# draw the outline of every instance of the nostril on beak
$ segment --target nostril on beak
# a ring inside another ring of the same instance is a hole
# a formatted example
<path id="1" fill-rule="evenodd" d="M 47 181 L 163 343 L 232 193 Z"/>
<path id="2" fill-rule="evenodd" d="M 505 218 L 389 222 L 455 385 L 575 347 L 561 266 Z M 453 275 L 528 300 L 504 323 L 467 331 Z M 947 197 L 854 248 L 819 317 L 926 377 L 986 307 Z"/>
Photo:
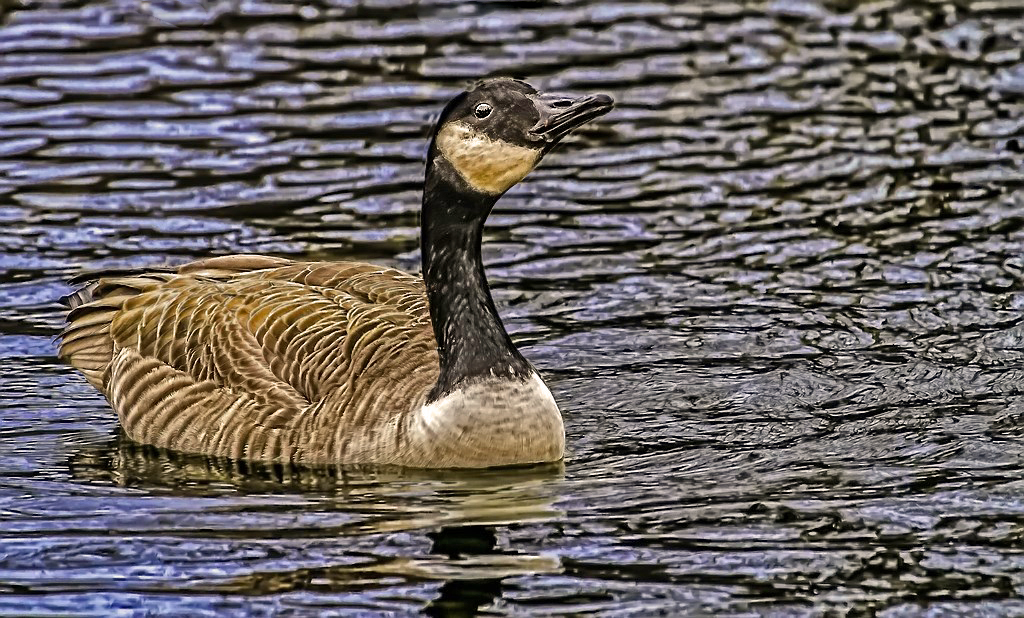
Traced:
<path id="1" fill-rule="evenodd" d="M 561 99 L 556 101 L 552 105 L 556 108 L 566 108 L 572 106 L 572 100 L 568 99 Z"/>

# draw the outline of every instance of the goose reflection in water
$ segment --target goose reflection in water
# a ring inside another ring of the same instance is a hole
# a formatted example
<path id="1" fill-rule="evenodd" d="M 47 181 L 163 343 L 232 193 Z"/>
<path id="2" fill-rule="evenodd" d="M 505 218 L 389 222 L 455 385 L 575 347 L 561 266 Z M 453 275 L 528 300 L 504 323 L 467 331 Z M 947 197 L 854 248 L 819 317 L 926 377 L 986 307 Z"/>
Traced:
<path id="1" fill-rule="evenodd" d="M 419 470 L 358 467 L 306 468 L 255 463 L 182 454 L 134 443 L 121 430 L 111 442 L 75 453 L 70 462 L 72 476 L 81 483 L 114 485 L 132 493 L 142 490 L 150 495 L 148 508 L 165 512 L 164 527 L 135 533 L 188 538 L 200 546 L 226 538 L 260 547 L 259 558 L 217 566 L 230 573 L 220 577 L 210 576 L 210 554 L 176 556 L 181 577 L 162 581 L 159 590 L 198 595 L 304 594 L 329 595 L 336 610 L 339 596 L 359 604 L 358 596 L 383 592 L 401 581 L 417 589 L 421 599 L 424 585 L 439 584 L 435 593 L 422 602 L 421 611 L 429 616 L 469 616 L 503 596 L 503 580 L 514 577 L 563 572 L 561 560 L 553 555 L 520 551 L 503 538 L 502 527 L 561 520 L 565 514 L 554 504 L 564 473 L 563 464 L 467 471 Z M 400 548 L 366 545 L 367 539 L 400 539 Z M 337 547 L 339 563 L 331 565 L 321 554 Z M 291 546 L 295 548 L 286 565 L 279 562 Z"/>

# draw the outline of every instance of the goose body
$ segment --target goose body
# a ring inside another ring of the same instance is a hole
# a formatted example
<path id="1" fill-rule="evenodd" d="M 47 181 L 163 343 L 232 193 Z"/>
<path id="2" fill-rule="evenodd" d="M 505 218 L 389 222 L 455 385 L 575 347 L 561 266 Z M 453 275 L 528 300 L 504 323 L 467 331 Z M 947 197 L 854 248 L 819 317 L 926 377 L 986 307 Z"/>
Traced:
<path id="1" fill-rule="evenodd" d="M 175 270 L 99 277 L 67 299 L 70 309 L 59 352 L 107 397 L 128 436 L 138 442 L 176 450 L 230 458 L 304 464 L 388 464 L 417 467 L 478 467 L 557 461 L 564 453 L 564 430 L 559 409 L 543 380 L 512 344 L 493 306 L 480 258 L 483 223 L 497 198 L 527 174 L 564 134 L 612 107 L 608 97 L 551 97 L 515 80 L 491 80 L 457 96 L 446 108 L 435 130 L 428 157 L 423 210 L 423 278 L 393 269 L 357 262 L 299 262 L 269 256 L 233 255 L 191 262 Z"/>

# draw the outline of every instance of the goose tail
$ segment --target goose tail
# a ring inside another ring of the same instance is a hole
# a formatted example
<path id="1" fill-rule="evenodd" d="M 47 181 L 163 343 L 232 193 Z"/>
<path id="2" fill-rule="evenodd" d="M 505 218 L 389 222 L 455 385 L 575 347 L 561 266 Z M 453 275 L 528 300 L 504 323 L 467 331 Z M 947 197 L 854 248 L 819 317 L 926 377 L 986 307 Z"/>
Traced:
<path id="1" fill-rule="evenodd" d="M 113 356 L 113 340 L 110 334 L 111 323 L 128 299 L 138 294 L 148 285 L 152 285 L 162 275 L 148 267 L 145 271 L 109 270 L 84 273 L 70 279 L 70 283 L 82 286 L 68 295 L 62 297 L 57 301 L 69 309 L 64 327 L 55 339 L 59 341 L 58 356 L 83 373 L 89 382 L 98 389 L 102 389 L 106 373 Z M 170 269 L 162 270 L 167 273 L 174 272 Z"/>

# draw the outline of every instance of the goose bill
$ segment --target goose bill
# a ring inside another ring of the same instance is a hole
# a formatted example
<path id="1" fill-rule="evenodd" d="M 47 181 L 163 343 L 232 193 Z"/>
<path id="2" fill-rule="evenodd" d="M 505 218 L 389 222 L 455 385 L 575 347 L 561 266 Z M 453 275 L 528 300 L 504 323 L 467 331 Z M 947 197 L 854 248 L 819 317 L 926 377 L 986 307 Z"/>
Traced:
<path id="1" fill-rule="evenodd" d="M 530 132 L 548 142 L 556 142 L 575 129 L 592 120 L 607 113 L 613 106 L 613 100 L 608 95 L 596 94 L 574 99 L 570 97 L 557 95 L 539 95 L 535 100 L 540 115 L 540 119 Z"/>

